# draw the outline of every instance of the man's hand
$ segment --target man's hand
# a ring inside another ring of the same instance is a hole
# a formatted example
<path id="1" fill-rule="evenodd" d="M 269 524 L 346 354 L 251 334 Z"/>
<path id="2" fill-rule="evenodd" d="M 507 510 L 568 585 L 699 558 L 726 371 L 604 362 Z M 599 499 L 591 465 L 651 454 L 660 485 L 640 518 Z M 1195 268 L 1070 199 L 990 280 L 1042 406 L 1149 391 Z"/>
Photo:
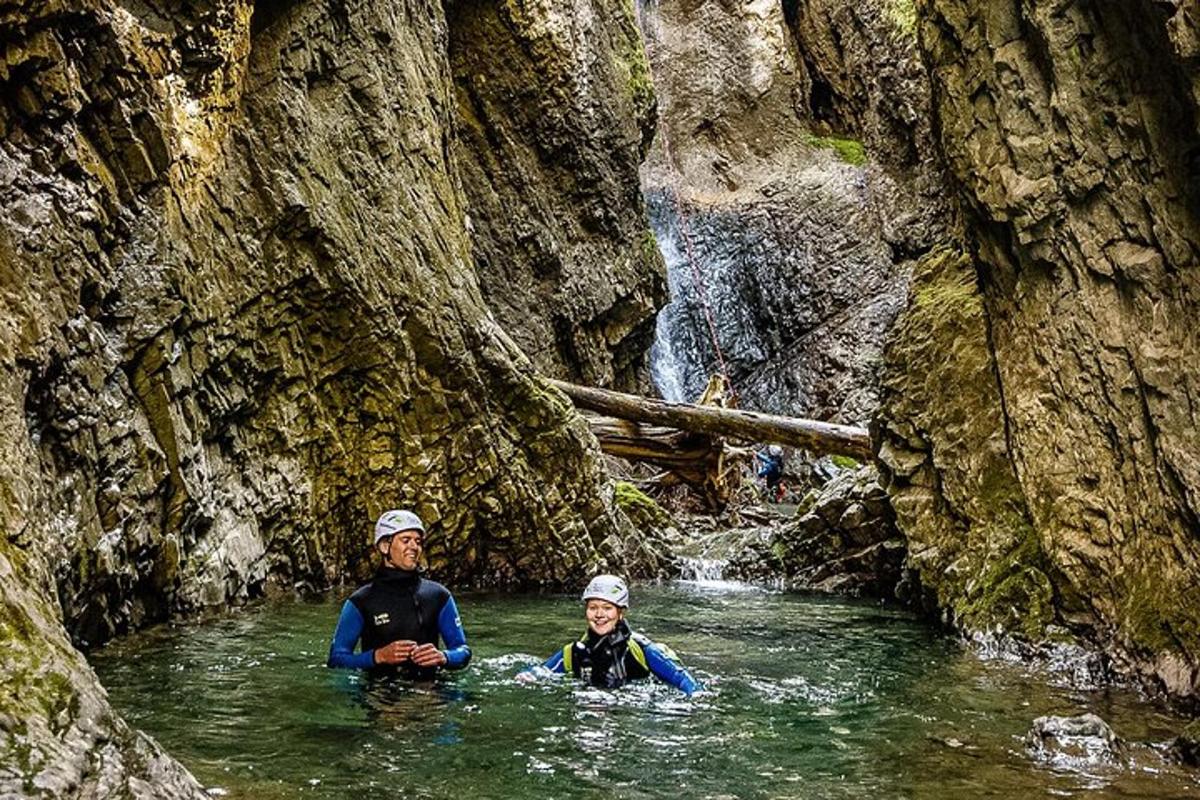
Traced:
<path id="1" fill-rule="evenodd" d="M 420 644 L 414 649 L 411 656 L 413 662 L 419 666 L 424 667 L 432 667 L 441 666 L 448 662 L 446 655 L 432 644 Z"/>
<path id="2" fill-rule="evenodd" d="M 414 640 L 397 640 L 374 650 L 374 659 L 376 664 L 400 664 L 412 658 L 418 646 Z"/>

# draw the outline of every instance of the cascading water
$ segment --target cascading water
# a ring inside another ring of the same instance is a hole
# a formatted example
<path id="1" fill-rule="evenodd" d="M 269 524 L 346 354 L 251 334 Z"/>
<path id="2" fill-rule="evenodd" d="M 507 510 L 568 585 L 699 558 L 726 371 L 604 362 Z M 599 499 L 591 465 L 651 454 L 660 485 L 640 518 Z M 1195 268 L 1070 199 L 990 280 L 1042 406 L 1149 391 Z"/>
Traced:
<path id="1" fill-rule="evenodd" d="M 668 272 L 669 304 L 660 311 L 656 323 L 656 338 L 650 354 L 651 374 L 656 386 L 664 398 L 677 401 L 694 400 L 702 393 L 711 375 L 720 372 L 723 363 L 735 377 L 745 371 L 747 361 L 758 362 L 767 356 L 759 341 L 751 312 L 755 305 L 754 297 L 745 297 L 735 275 L 729 274 L 737 261 L 714 251 L 710 227 L 701 214 L 692 214 L 686 219 L 680 218 L 681 200 L 666 195 L 675 189 L 649 194 L 647 200 L 649 218 Z M 724 353 L 728 348 L 739 355 L 736 361 L 724 360 L 717 352 L 714 337 Z M 691 241 L 690 256 L 684 239 L 685 235 Z"/>
<path id="2" fill-rule="evenodd" d="M 676 562 L 680 572 L 679 583 L 706 590 L 721 592 L 755 592 L 768 591 L 767 587 L 740 581 L 729 580 L 724 577 L 724 573 L 728 566 L 728 560 L 722 559 L 681 557 Z"/>
<path id="3" fill-rule="evenodd" d="M 883 342 L 904 299 L 906 285 L 881 234 L 885 221 L 871 199 L 877 174 L 858 156 L 841 157 L 826 143 L 851 141 L 813 135 L 792 102 L 799 91 L 797 57 L 780 7 L 755 6 L 755 13 L 708 4 L 699 17 L 671 3 L 644 3 L 638 9 L 660 107 L 658 138 L 641 172 L 650 222 L 668 270 L 670 304 L 660 311 L 650 358 L 652 379 L 662 396 L 672 400 L 693 400 L 723 364 L 744 408 L 861 424 L 876 406 L 876 376 Z"/>
<path id="4" fill-rule="evenodd" d="M 650 364 L 651 378 L 661 397 L 672 402 L 683 402 L 693 399 L 698 393 L 696 383 L 702 386 L 703 378 L 692 365 L 686 364 L 676 352 L 675 342 L 681 337 L 685 323 L 679 318 L 687 313 L 683 307 L 685 294 L 681 281 L 684 269 L 680 264 L 680 255 L 671 238 L 659 226 L 654 226 L 659 248 L 667 268 L 670 303 L 660 311 L 656 319 L 655 338 L 650 351 Z M 689 325 L 686 331 L 694 336 L 695 332 Z"/>
<path id="5" fill-rule="evenodd" d="M 683 557 L 679 560 L 680 574 L 681 580 L 693 582 L 716 581 L 723 581 L 723 573 L 728 561 L 721 559 L 715 559 Z"/>

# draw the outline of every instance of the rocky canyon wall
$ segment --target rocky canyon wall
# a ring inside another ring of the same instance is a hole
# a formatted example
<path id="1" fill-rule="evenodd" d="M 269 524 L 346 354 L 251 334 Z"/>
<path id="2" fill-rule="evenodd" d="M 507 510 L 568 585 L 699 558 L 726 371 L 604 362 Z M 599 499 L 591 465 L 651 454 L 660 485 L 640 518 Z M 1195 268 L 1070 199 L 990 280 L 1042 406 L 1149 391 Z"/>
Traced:
<path id="1" fill-rule="evenodd" d="M 454 81 L 476 75 L 462 53 L 493 46 L 470 20 L 483 9 L 410 0 L 350 4 L 224 0 L 184 5 L 100 0 L 0 8 L 0 198 L 0 489 L 3 695 L 0 699 L 0 796 L 199 796 L 200 787 L 150 743 L 115 719 L 74 643 L 91 645 L 136 626 L 199 608 L 228 605 L 276 587 L 315 586 L 364 564 L 371 521 L 384 507 L 413 505 L 431 526 L 427 552 L 436 576 L 458 584 L 572 581 L 599 562 L 627 527 L 601 477 L 595 442 L 565 399 L 539 385 L 525 356 L 489 313 L 476 278 L 471 233 L 503 227 L 493 207 L 473 209 L 459 169 L 470 174 L 470 138 L 457 139 L 463 96 Z M 599 133 L 575 162 L 610 177 L 609 189 L 634 186 L 635 124 L 610 119 L 649 105 L 638 81 L 595 83 L 560 74 L 546 61 L 537 90 L 579 97 Z M 540 42 L 566 15 L 592 9 L 596 56 L 627 64 L 631 14 L 606 5 L 507 4 L 507 30 L 523 41 Z M 620 208 L 602 223 L 618 255 L 636 295 L 646 237 L 635 229 L 638 209 Z M 641 310 L 597 325 L 619 347 Z M 603 216 L 604 192 L 583 213 Z"/>
<path id="2" fill-rule="evenodd" d="M 642 174 L 654 226 L 668 264 L 672 302 L 661 314 L 653 359 L 659 389 L 676 398 L 693 398 L 720 364 L 712 341 L 714 333 L 743 406 L 854 423 L 866 422 L 876 406 L 882 344 L 904 300 L 909 262 L 943 236 L 947 213 L 938 193 L 928 120 L 929 91 L 918 62 L 913 34 L 885 13 L 881 4 L 687 2 L 666 0 L 643 5 L 643 25 L 660 99 L 660 133 Z M 890 127 L 864 111 L 888 107 Z"/>
<path id="3" fill-rule="evenodd" d="M 1120 669 L 1142 675 L 1180 697 L 1200 691 L 1200 437 L 1197 431 L 1200 364 L 1198 241 L 1197 10 L 1194 2 L 1120 2 L 974 4 L 929 0 L 916 8 L 933 90 L 937 131 L 961 201 L 968 254 L 940 253 L 919 271 L 901 336 L 889 356 L 889 388 L 881 417 L 881 457 L 892 473 L 896 513 L 925 579 L 958 618 L 975 627 L 1003 626 L 1034 638 L 1077 637 L 1104 647 Z"/>
<path id="4" fill-rule="evenodd" d="M 647 384 L 646 360 L 657 310 L 665 301 L 665 277 L 660 255 L 646 226 L 645 208 L 635 176 L 654 132 L 656 105 L 644 49 L 629 7 L 621 0 L 580 4 L 557 3 L 544 8 L 524 4 L 458 0 L 447 5 L 459 127 L 456 150 L 470 212 L 474 259 L 484 297 L 497 319 L 544 374 L 593 385 L 639 390 Z"/>

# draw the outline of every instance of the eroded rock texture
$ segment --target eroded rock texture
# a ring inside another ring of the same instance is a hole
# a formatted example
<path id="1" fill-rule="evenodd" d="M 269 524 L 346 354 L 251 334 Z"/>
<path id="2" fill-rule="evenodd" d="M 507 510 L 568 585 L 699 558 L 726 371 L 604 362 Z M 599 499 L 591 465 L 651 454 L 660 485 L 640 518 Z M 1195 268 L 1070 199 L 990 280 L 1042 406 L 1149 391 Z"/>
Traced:
<path id="1" fill-rule="evenodd" d="M 928 89 L 917 60 L 912 35 L 884 12 L 884 3 L 847 4 L 829 2 L 736 4 L 666 0 L 643 8 L 643 23 L 660 98 L 660 134 L 642 175 L 653 224 L 668 264 L 672 303 L 661 314 L 653 359 L 657 386 L 669 397 L 694 398 L 721 364 L 712 342 L 714 332 L 743 407 L 862 423 L 876 407 L 881 346 L 904 300 L 908 259 L 930 247 L 943 230 L 944 205 L 920 200 L 912 177 L 932 161 L 928 129 L 886 126 L 870 113 L 889 92 L 892 118 L 919 117 L 928 106 Z M 857 105 L 836 101 L 833 82 L 846 99 L 868 92 Z"/>
<path id="2" fill-rule="evenodd" d="M 433 526 L 427 551 L 435 574 L 453 584 L 576 580 L 627 526 L 599 477 L 599 452 L 566 399 L 539 386 L 525 357 L 488 314 L 474 276 L 467 203 L 456 166 L 457 96 L 449 57 L 452 33 L 440 4 L 419 1 L 318 4 L 229 0 L 186 5 L 95 1 L 0 8 L 0 133 L 0 498 L 4 693 L 0 703 L 0 795 L 100 796 L 125 783 L 133 796 L 188 796 L 199 787 L 113 718 L 89 670 L 67 640 L 89 644 L 176 612 L 236 602 L 275 586 L 318 585 L 352 567 L 368 541 L 371 519 L 384 508 L 410 504 Z M 510 29 L 532 40 L 562 14 L 551 3 L 514 9 Z M 601 97 L 608 87 L 567 82 L 599 119 L 624 106 Z M 632 165 L 624 158 L 594 166 L 613 172 L 613 185 L 633 185 Z M 598 8 L 594 25 L 600 31 L 618 15 Z M 160 771 L 176 777 L 147 789 Z M 597 141 L 581 162 L 605 150 Z"/>
<path id="3" fill-rule="evenodd" d="M 987 322 L 972 260 L 956 249 L 939 249 L 921 259 L 913 273 L 911 295 L 888 346 L 881 404 L 875 434 L 883 483 L 888 490 L 898 526 L 909 542 L 908 567 L 916 570 L 924 587 L 931 592 L 930 605 L 947 613 L 948 619 L 967 629 L 988 629 L 998 626 L 1037 638 L 1056 620 L 1056 609 L 1070 605 L 1055 592 L 1066 587 L 1049 565 L 1015 473 L 1003 423 L 1001 397 L 987 334 Z"/>
<path id="4" fill-rule="evenodd" d="M 42 588 L 46 575 L 31 574 L 22 554 L 0 540 L 0 640 L 5 650 L 0 658 L 4 687 L 0 700 L 0 796 L 7 798 L 36 797 L 66 797 L 203 798 L 207 796 L 192 776 L 145 735 L 130 729 L 109 707 L 106 696 L 81 653 L 72 646 L 62 626 L 60 609 Z"/>
<path id="5" fill-rule="evenodd" d="M 797 48 L 798 84 L 793 101 L 822 133 L 851 132 L 861 140 L 869 157 L 868 176 L 882 234 L 896 261 L 915 258 L 947 239 L 953 205 L 946 191 L 947 178 L 937 146 L 929 82 L 917 45 L 916 10 L 911 0 L 872 0 L 852 4 L 840 0 L 786 0 L 782 5 Z"/>
<path id="6" fill-rule="evenodd" d="M 899 591 L 902 600 L 912 599 L 903 593 L 910 588 L 903 575 L 907 546 L 897 530 L 887 494 L 878 482 L 875 468 L 870 465 L 843 471 L 818 490 L 813 490 L 801 505 L 794 520 L 749 532 L 741 545 L 733 550 L 725 576 L 761 582 L 780 582 L 789 589 L 894 599 Z"/>
<path id="7" fill-rule="evenodd" d="M 930 564 L 952 565 L 941 574 L 923 573 L 934 585 L 960 584 L 966 597 L 993 595 L 978 622 L 1022 616 L 1031 635 L 1055 623 L 1104 646 L 1122 663 L 1178 694 L 1195 694 L 1200 687 L 1200 440 L 1196 408 L 1200 390 L 1199 273 L 1197 269 L 1197 17 L 1194 2 L 978 3 L 932 0 L 919 6 L 922 41 L 933 79 L 938 132 L 964 205 L 968 230 L 976 245 L 973 279 L 936 271 L 915 287 L 906 388 L 926 384 L 934 411 L 910 408 L 893 428 L 893 470 L 911 484 L 894 498 L 902 526 Z M 966 316 L 936 320 L 920 308 L 923 291 L 932 303 L 970 308 Z M 967 299 L 969 283 L 977 283 L 983 304 Z M 965 526 L 980 534 L 952 535 L 945 529 Z"/>
<path id="8" fill-rule="evenodd" d="M 665 271 L 647 225 L 636 174 L 654 131 L 655 99 L 640 35 L 624 0 L 547 4 L 458 0 L 447 5 L 460 132 L 459 160 L 471 216 L 475 260 L 484 296 L 497 318 L 543 373 L 589 384 L 637 390 L 647 383 L 646 356 L 653 336 L 654 314 L 665 301 Z"/>

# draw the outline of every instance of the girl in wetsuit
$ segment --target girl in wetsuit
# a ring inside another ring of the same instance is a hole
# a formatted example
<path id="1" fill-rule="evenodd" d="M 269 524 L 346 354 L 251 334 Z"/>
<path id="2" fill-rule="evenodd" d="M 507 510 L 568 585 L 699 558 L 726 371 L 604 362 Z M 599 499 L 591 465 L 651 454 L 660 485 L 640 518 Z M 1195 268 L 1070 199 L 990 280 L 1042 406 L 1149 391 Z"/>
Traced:
<path id="1" fill-rule="evenodd" d="M 700 688 L 696 681 L 680 664 L 672 651 L 631 630 L 624 618 L 629 602 L 629 594 L 625 581 L 614 575 L 599 575 L 589 583 L 582 596 L 588 628 L 583 638 L 564 647 L 544 662 L 541 667 L 555 673 L 568 674 L 588 680 L 595 687 L 616 688 L 631 680 L 653 676 L 690 695 Z M 532 680 L 533 672 L 529 669 L 518 676 L 521 680 Z"/>

